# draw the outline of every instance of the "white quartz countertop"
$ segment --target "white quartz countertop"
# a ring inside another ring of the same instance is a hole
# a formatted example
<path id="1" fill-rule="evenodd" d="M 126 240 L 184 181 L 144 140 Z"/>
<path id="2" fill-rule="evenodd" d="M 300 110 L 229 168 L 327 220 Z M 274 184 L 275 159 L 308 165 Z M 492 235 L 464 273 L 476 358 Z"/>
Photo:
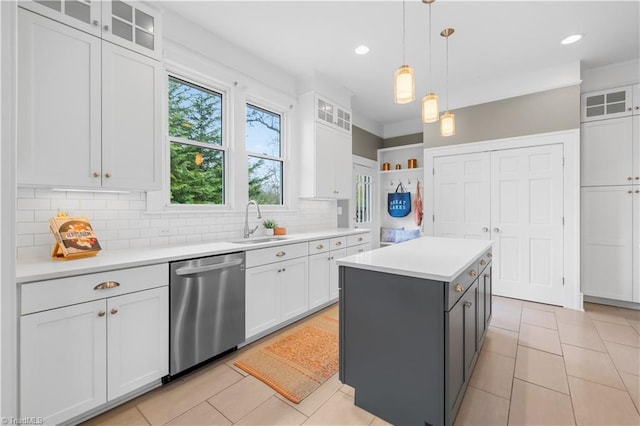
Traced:
<path id="1" fill-rule="evenodd" d="M 17 284 L 106 271 L 161 263 L 205 256 L 253 250 L 262 248 L 329 238 L 371 232 L 367 229 L 334 228 L 326 230 L 285 235 L 283 240 L 259 243 L 210 242 L 190 245 L 170 246 L 155 248 L 112 250 L 103 250 L 95 257 L 62 261 L 45 258 L 23 259 L 18 261 L 16 273 Z M 257 240 L 266 236 L 256 236 L 251 238 Z"/>
<path id="2" fill-rule="evenodd" d="M 337 260 L 338 265 L 387 273 L 440 281 L 450 282 L 467 268 L 483 253 L 491 247 L 491 241 L 434 237 L 424 237 L 342 258 Z"/>

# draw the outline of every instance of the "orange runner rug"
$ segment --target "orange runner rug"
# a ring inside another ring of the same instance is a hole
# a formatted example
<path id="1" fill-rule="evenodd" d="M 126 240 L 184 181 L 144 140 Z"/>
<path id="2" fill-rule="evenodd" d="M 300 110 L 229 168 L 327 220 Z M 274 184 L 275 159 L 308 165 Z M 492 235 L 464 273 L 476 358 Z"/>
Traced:
<path id="1" fill-rule="evenodd" d="M 234 365 L 267 384 L 290 401 L 298 403 L 310 394 L 338 371 L 338 320 L 327 316 L 318 316 L 299 328 L 283 336 L 273 343 L 267 343 L 241 357 Z"/>

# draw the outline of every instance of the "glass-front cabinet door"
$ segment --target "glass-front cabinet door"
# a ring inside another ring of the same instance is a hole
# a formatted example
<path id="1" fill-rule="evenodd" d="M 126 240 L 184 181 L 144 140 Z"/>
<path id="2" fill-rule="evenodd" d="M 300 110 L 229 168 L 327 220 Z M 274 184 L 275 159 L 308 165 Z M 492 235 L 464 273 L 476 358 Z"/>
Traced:
<path id="1" fill-rule="evenodd" d="M 28 9 L 52 19 L 63 23 L 97 36 L 101 36 L 101 2 L 86 0 L 33 0 L 18 3 L 21 7 Z"/>
<path id="2" fill-rule="evenodd" d="M 158 12 L 138 2 L 128 2 L 117 0 L 108 1 L 102 2 L 103 30 L 104 28 L 103 38 L 117 44 L 135 51 L 158 59 L 160 55 L 160 42 L 159 31 L 160 21 Z"/>

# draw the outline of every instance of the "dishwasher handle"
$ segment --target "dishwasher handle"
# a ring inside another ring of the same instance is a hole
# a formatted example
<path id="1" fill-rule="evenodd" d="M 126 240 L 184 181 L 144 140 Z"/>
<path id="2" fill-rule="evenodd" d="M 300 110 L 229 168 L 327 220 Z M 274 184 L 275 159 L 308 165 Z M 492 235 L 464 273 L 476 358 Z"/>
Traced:
<path id="1" fill-rule="evenodd" d="M 175 271 L 176 275 L 181 276 L 190 275 L 199 273 L 212 271 L 232 267 L 243 263 L 243 259 L 235 259 L 230 261 L 209 265 L 198 266 L 190 267 L 184 267 L 180 268 Z"/>

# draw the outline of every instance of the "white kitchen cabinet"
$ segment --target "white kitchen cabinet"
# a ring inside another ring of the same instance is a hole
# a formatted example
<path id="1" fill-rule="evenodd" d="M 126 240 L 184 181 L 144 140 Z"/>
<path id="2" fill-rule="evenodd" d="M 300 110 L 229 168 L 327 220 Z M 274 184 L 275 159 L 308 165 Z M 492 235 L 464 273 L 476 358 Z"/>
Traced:
<path id="1" fill-rule="evenodd" d="M 82 0 L 59 0 L 55 1 L 45 0 L 29 0 L 20 2 L 20 6 L 59 22 L 104 39 L 145 55 L 160 59 L 161 53 L 161 37 L 159 36 L 162 22 L 160 14 L 155 10 L 137 1 L 122 1 L 118 0 L 93 2 Z"/>
<path id="2" fill-rule="evenodd" d="M 18 38 L 18 136 L 21 142 L 18 146 L 18 185 L 95 189 L 148 190 L 160 187 L 161 143 L 161 68 L 158 62 L 23 9 L 19 7 Z"/>
<path id="3" fill-rule="evenodd" d="M 581 121 L 584 122 L 612 118 L 628 116 L 632 115 L 633 111 L 633 86 L 625 86 L 623 87 L 585 93 L 581 94 Z"/>
<path id="4" fill-rule="evenodd" d="M 339 259 L 347 256 L 347 248 L 336 249 L 331 251 L 330 262 L 330 271 L 329 294 L 329 300 L 337 300 L 339 297 L 339 269 L 336 261 Z"/>
<path id="5" fill-rule="evenodd" d="M 308 293 L 308 256 L 307 243 L 294 244 L 255 250 L 251 250 L 246 253 L 246 334 L 247 339 L 272 328 L 286 321 L 307 311 L 309 306 Z"/>
<path id="6" fill-rule="evenodd" d="M 639 229 L 640 213 L 638 209 L 640 196 L 636 186 L 586 187 L 581 189 L 581 289 L 586 296 L 590 296 L 615 300 L 640 302 L 640 282 L 638 275 L 640 264 L 640 253 L 638 249 L 640 241 Z"/>
<path id="7" fill-rule="evenodd" d="M 640 154 L 637 134 L 634 138 L 633 123 L 634 118 L 630 117 L 617 118 L 583 123 L 581 127 L 581 186 L 624 185 L 635 183 L 640 183 L 640 173 L 637 158 Z"/>
<path id="8" fill-rule="evenodd" d="M 21 288 L 20 349 L 20 417 L 42 416 L 46 424 L 61 423 L 159 380 L 168 373 L 168 268 L 166 264 L 157 265 L 23 284 Z"/>
<path id="9" fill-rule="evenodd" d="M 323 239 L 309 242 L 309 309 L 314 308 L 323 304 L 329 301 L 330 262 L 331 262 L 329 250 L 330 248 L 330 239 Z"/>
<path id="10" fill-rule="evenodd" d="M 308 93 L 300 96 L 299 115 L 301 132 L 300 159 L 300 197 L 309 198 L 342 199 L 351 199 L 352 140 L 351 133 L 314 118 L 315 104 L 316 97 L 314 93 Z"/>
<path id="11" fill-rule="evenodd" d="M 640 84 L 636 84 L 632 86 L 632 111 L 633 115 L 640 115 Z"/>
<path id="12" fill-rule="evenodd" d="M 327 99 L 317 95 L 315 97 L 315 119 L 322 124 L 328 125 L 339 130 L 351 133 L 351 114 L 350 110 L 346 109 Z"/>
<path id="13" fill-rule="evenodd" d="M 154 289 L 128 294 L 107 299 L 108 375 L 108 400 L 112 400 L 124 395 L 167 374 L 168 358 L 168 333 L 164 325 L 169 325 L 168 310 L 168 287 L 160 287 Z"/>
<path id="14" fill-rule="evenodd" d="M 46 424 L 58 424 L 101 405 L 107 401 L 107 332 L 104 299 L 23 316 L 20 321 L 20 413 L 21 417 L 38 416 L 44 418 Z"/>

